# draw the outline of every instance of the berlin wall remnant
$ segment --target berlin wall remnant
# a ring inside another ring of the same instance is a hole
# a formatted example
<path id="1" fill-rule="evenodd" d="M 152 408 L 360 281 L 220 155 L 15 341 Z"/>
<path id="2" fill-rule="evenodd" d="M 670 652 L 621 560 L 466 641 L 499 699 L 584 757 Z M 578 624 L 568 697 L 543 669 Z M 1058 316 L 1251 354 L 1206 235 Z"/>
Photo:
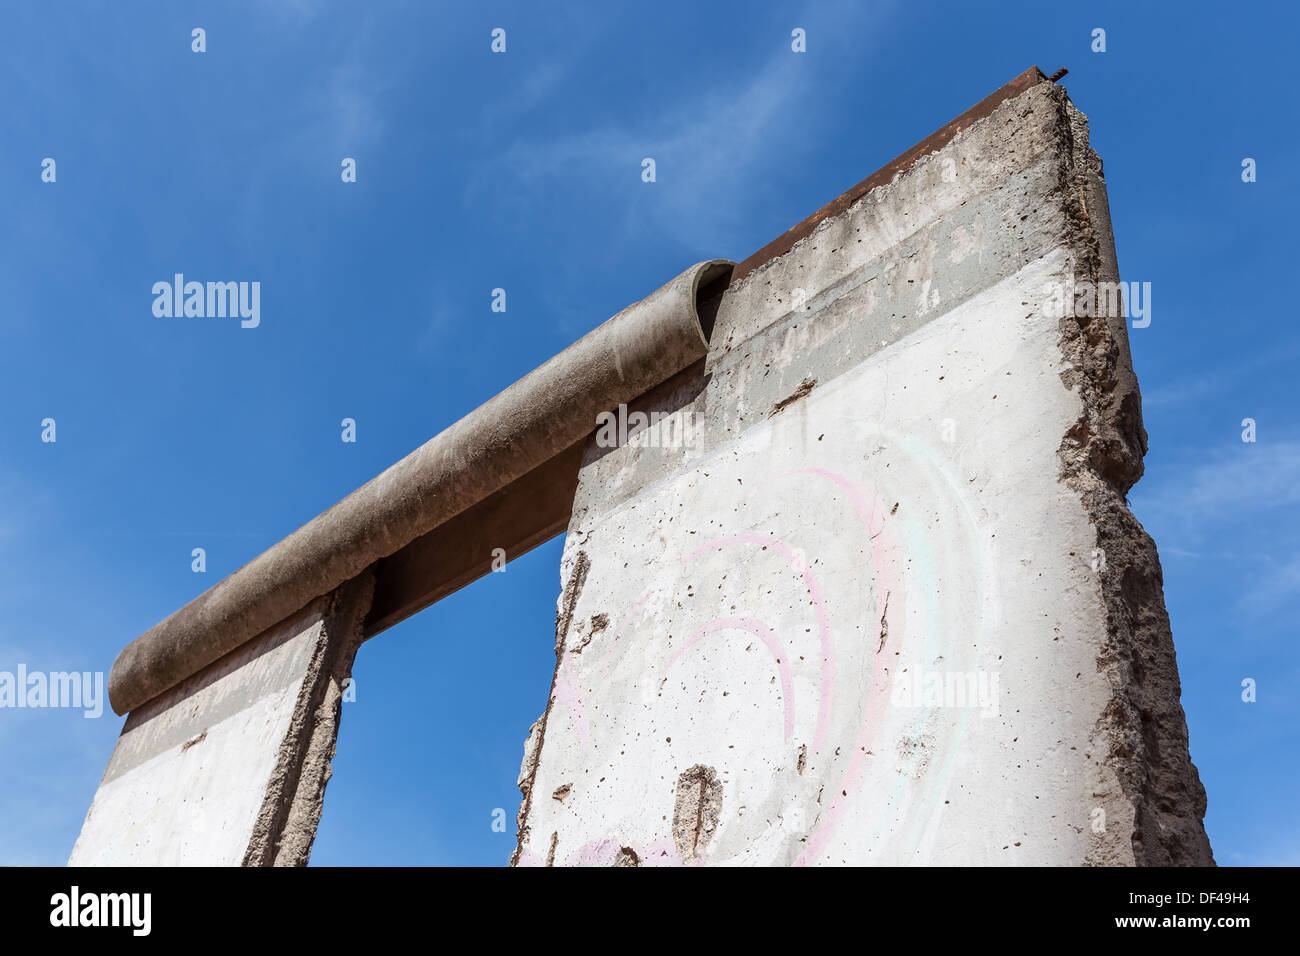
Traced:
<path id="1" fill-rule="evenodd" d="M 721 297 L 708 359 L 643 398 L 638 409 L 686 408 L 702 426 L 691 447 L 586 447 L 566 540 L 553 693 L 525 745 L 516 865 L 608 865 L 633 854 L 640 864 L 1211 864 L 1203 822 L 1205 795 L 1191 760 L 1156 548 L 1125 504 L 1147 447 L 1122 313 L 1074 301 L 1076 291 L 1119 280 L 1100 161 L 1089 147 L 1086 118 L 1035 68 L 738 267 Z M 531 797 L 567 786 L 563 802 Z"/>
<path id="2" fill-rule="evenodd" d="M 693 266 L 651 295 L 624 310 L 125 647 L 108 678 L 113 709 L 130 714 L 72 854 L 71 863 L 304 865 L 311 851 L 337 733 L 340 693 L 359 643 L 486 572 L 494 547 L 516 556 L 557 534 L 568 520 L 583 442 L 602 411 L 633 399 L 705 356 L 713 313 L 697 305 L 735 263 L 713 259 Z"/>
<path id="3" fill-rule="evenodd" d="M 680 865 L 751 863 L 1179 864 L 1213 862 L 1202 825 L 1205 797 L 1191 762 L 1156 551 L 1123 499 L 1140 474 L 1146 439 L 1119 306 L 1075 307 L 1075 290 L 1118 279 L 1100 162 L 1087 145 L 1087 123 L 1063 92 L 1034 67 L 742 263 L 702 262 L 593 332 L 127 646 L 109 675 L 112 705 L 129 716 L 69 862 L 304 865 L 311 849 L 338 728 L 340 691 L 359 643 L 486 572 L 495 546 L 514 557 L 566 529 L 551 695 L 525 746 L 515 864 Z M 693 424 L 687 440 L 607 440 L 595 416 L 620 404 Z"/>

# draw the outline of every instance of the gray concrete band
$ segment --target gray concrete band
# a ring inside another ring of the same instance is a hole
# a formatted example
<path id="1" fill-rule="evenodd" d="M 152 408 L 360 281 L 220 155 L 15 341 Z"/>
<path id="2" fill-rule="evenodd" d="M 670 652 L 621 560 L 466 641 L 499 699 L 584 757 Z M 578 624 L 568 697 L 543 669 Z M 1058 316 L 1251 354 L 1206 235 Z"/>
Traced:
<path id="1" fill-rule="evenodd" d="M 705 356 L 709 342 L 697 308 L 702 286 L 727 274 L 735 264 L 723 259 L 696 264 L 646 298 L 625 309 L 127 645 L 115 661 L 107 682 L 113 711 L 123 715 L 193 675 L 386 557 L 550 459 L 596 429 L 596 415 L 635 399 Z"/>

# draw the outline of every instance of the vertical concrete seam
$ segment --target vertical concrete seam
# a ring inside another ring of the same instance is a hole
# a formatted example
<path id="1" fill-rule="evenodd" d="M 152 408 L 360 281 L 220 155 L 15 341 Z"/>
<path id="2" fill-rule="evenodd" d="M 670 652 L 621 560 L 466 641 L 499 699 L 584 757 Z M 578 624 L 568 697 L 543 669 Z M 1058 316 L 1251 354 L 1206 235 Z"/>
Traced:
<path id="1" fill-rule="evenodd" d="M 374 594 L 375 575 L 373 566 L 331 594 L 311 660 L 301 686 L 289 727 L 282 744 L 242 864 L 246 866 L 307 866 L 322 811 L 325 788 L 331 776 L 340 719 L 343 689 L 362 639 L 362 624 Z"/>
<path id="2" fill-rule="evenodd" d="M 556 684 L 574 612 L 589 570 L 590 562 L 586 551 L 578 550 L 575 566 L 557 611 L 555 642 L 556 662 L 546 706 L 537 724 L 537 739 L 530 750 L 526 741 L 525 765 L 519 783 L 522 799 L 517 816 L 517 843 L 509 861 L 509 866 L 517 866 L 525 844 L 530 836 L 529 820 L 535 779 L 542 753 L 547 724 L 556 696 Z M 553 834 L 547 865 L 552 865 L 558 834 Z"/>

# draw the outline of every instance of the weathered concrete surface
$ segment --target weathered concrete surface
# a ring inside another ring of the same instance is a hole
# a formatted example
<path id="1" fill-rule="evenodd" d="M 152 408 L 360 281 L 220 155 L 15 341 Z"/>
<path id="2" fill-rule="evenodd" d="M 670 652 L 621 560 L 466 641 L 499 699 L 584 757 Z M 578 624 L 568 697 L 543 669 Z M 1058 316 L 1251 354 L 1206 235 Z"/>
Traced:
<path id="1" fill-rule="evenodd" d="M 1156 551 L 1123 498 L 1140 473 L 1145 440 L 1123 317 L 1052 308 L 1052 295 L 1076 281 L 1118 278 L 1099 160 L 1087 149 L 1085 121 L 1058 86 L 1039 82 L 730 287 L 722 297 L 707 361 L 649 394 L 638 407 L 693 414 L 696 442 L 671 449 L 642 441 L 611 450 L 589 444 L 563 554 L 553 691 L 524 748 L 516 864 L 1180 864 L 1213 862 L 1202 825 L 1206 797 L 1191 763 Z"/>
<path id="2" fill-rule="evenodd" d="M 311 603 L 306 609 L 130 714 L 72 852 L 69 865 L 306 865 L 316 830 L 337 736 L 343 682 L 349 675 L 373 587 L 372 576 L 364 575 L 348 586 Z"/>

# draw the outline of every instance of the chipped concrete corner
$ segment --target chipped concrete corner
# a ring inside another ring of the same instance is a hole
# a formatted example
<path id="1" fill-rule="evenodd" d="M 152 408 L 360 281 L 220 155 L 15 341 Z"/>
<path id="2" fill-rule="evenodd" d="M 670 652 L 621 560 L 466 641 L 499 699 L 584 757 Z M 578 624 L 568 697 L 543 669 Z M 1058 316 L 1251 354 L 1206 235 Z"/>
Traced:
<path id="1" fill-rule="evenodd" d="M 644 397 L 638 410 L 690 413 L 699 426 L 691 444 L 587 446 L 566 541 L 551 696 L 525 747 L 515 865 L 921 864 L 1152 865 L 1213 863 L 1202 821 L 1207 801 L 1191 759 L 1157 553 L 1124 497 L 1140 476 L 1146 444 L 1123 312 L 1079 303 L 1080 289 L 1119 279 L 1100 161 L 1088 146 L 1086 120 L 1062 88 L 1035 75 L 850 202 L 831 206 L 766 262 L 739 265 L 718 306 L 707 359 Z"/>

